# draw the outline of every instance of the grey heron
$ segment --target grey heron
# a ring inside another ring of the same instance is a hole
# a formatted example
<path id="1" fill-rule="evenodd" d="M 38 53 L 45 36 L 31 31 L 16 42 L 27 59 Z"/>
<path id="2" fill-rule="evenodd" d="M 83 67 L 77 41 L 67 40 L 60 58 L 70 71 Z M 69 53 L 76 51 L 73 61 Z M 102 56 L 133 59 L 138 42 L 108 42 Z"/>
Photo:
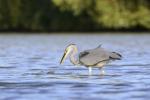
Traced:
<path id="1" fill-rule="evenodd" d="M 73 63 L 75 65 L 82 65 L 86 67 L 88 67 L 89 71 L 89 75 L 93 74 L 92 73 L 92 68 L 95 67 L 100 69 L 101 70 L 101 74 L 104 74 L 104 70 L 102 69 L 104 65 L 105 65 L 111 61 L 116 60 L 121 60 L 122 56 L 119 53 L 115 52 L 111 52 L 106 50 L 100 46 L 97 47 L 97 48 L 86 50 L 82 52 L 81 51 L 78 55 L 78 50 L 76 45 L 74 44 L 69 44 L 71 45 L 67 46 L 65 50 L 62 58 L 61 59 L 60 64 L 62 64 L 67 57 L 68 55 L 72 64 Z"/>

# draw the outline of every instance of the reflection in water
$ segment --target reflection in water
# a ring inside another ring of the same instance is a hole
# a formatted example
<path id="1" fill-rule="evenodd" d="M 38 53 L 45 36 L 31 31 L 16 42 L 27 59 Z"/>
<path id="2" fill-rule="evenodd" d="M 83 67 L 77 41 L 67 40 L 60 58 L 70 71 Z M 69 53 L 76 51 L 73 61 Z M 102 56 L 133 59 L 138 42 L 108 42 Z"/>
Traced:
<path id="1" fill-rule="evenodd" d="M 150 35 L 110 35 L 91 35 L 0 35 L 0 91 L 1 93 L 0 100 L 20 100 L 31 99 L 42 100 L 40 99 L 49 100 L 49 99 L 56 100 L 69 99 L 73 100 L 80 99 L 84 99 L 89 100 L 93 99 L 98 100 L 119 100 L 123 99 L 134 100 L 146 100 L 150 98 L 149 91 L 150 93 L 150 69 L 150 65 L 149 61 L 150 57 L 150 45 Z M 83 66 L 79 67 L 75 67 L 68 61 L 63 65 L 59 65 L 60 58 L 66 45 L 71 43 L 75 43 L 79 45 L 81 51 L 85 49 L 93 48 L 100 44 L 106 48 L 116 51 L 120 52 L 124 57 L 122 61 L 116 61 L 112 63 L 105 67 L 106 75 L 102 76 L 99 75 L 99 70 L 95 69 L 93 71 L 93 75 L 88 77 L 88 70 Z"/>

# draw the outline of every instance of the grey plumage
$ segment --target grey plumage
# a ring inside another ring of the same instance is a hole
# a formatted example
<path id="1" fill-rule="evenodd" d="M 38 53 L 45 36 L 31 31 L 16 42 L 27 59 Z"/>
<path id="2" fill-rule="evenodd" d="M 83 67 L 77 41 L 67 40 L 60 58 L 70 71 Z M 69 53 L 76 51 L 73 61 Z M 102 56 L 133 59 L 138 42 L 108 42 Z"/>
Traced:
<path id="1" fill-rule="evenodd" d="M 122 56 L 118 53 L 114 52 L 111 52 L 110 55 L 110 59 L 115 60 L 121 60 Z"/>
<path id="2" fill-rule="evenodd" d="M 101 68 L 108 63 L 113 60 L 121 60 L 122 56 L 118 53 L 116 52 L 112 52 L 108 51 L 101 47 L 101 45 L 96 48 L 87 50 L 84 51 L 79 53 L 78 58 L 75 58 L 75 54 L 77 53 L 77 48 L 75 44 L 72 44 L 68 46 L 65 50 L 65 52 L 62 58 L 60 63 L 64 62 L 62 61 L 68 56 L 66 55 L 70 55 L 70 58 L 71 62 L 75 65 L 83 65 L 87 67 L 89 67 L 89 72 L 91 72 L 91 67 L 94 67 Z"/>
<path id="3" fill-rule="evenodd" d="M 104 61 L 117 60 L 121 60 L 122 56 L 118 53 L 114 52 L 110 52 L 101 47 L 100 47 L 98 48 L 97 48 L 89 50 L 84 51 L 79 54 L 79 59 L 80 63 L 81 63 L 87 66 L 95 66 L 99 63 Z"/>
<path id="4" fill-rule="evenodd" d="M 99 62 L 106 60 L 110 59 L 109 58 L 109 56 L 107 52 L 105 52 L 105 50 L 101 48 L 97 48 L 95 49 L 87 50 L 80 53 L 79 55 L 79 59 L 80 63 L 81 63 L 87 66 L 93 66 Z M 86 51 L 87 55 L 83 56 Z"/>

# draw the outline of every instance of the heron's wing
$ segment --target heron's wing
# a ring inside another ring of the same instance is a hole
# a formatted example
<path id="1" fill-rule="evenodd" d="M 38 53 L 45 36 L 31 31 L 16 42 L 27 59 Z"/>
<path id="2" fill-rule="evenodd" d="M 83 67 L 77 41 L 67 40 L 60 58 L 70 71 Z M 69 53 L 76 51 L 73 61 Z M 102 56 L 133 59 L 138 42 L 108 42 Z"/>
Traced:
<path id="1" fill-rule="evenodd" d="M 96 64 L 102 61 L 109 60 L 109 52 L 102 48 L 97 48 L 95 49 L 87 50 L 80 53 L 79 55 L 79 59 L 80 63 L 81 63 L 87 66 L 91 66 Z"/>

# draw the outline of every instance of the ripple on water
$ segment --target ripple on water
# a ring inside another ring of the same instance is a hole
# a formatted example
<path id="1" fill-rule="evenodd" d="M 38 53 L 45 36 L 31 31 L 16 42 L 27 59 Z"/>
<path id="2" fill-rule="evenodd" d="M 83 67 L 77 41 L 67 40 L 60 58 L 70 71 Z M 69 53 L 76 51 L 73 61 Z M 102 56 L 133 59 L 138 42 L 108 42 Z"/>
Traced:
<path id="1" fill-rule="evenodd" d="M 150 45 L 149 47 L 150 39 L 150 35 L 112 35 L 107 35 L 38 35 L 0 35 L 0 43 L 1 41 L 0 50 L 0 91 L 1 93 L 0 100 L 23 100 L 27 99 L 42 100 L 64 100 L 68 99 L 73 100 L 81 99 L 90 100 L 92 99 L 97 100 L 135 100 L 148 100 L 150 97 L 150 76 L 149 78 L 150 70 L 150 65 L 149 61 L 150 57 L 149 55 Z M 113 62 L 104 68 L 106 75 L 102 76 L 98 75 L 101 73 L 97 69 L 93 69 L 93 75 L 91 76 L 88 75 L 88 69 L 82 66 L 80 67 L 76 67 L 70 64 L 68 60 L 62 65 L 59 65 L 60 58 L 62 55 L 64 48 L 71 42 L 77 43 L 80 49 L 93 48 L 100 44 L 104 44 L 103 47 L 112 50 L 119 52 L 123 55 L 123 60 L 119 61 Z"/>

